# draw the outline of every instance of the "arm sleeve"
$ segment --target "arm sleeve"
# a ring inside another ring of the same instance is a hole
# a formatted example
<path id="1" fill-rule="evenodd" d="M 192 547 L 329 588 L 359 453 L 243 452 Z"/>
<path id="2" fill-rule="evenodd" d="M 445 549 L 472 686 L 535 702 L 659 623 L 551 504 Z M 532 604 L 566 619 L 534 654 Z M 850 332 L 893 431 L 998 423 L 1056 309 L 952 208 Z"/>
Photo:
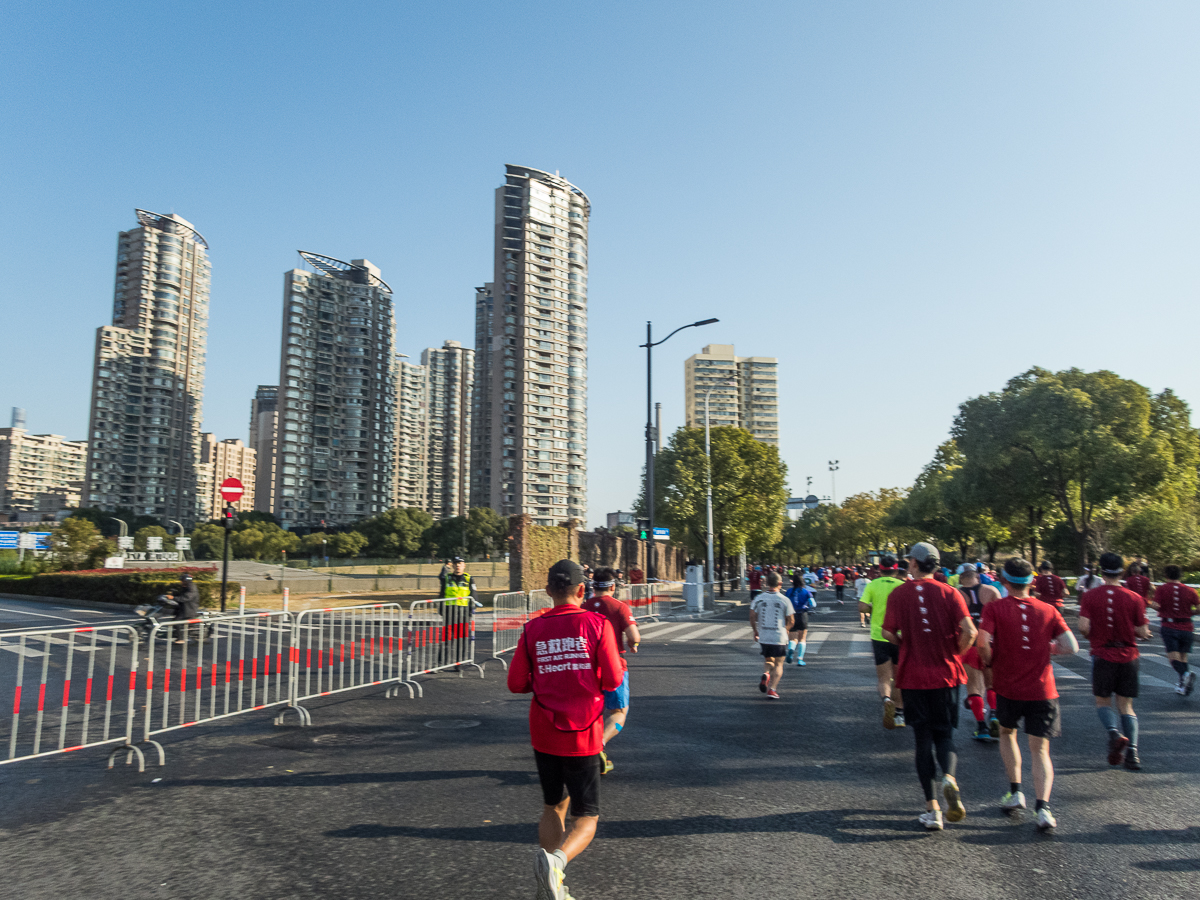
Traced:
<path id="1" fill-rule="evenodd" d="M 612 626 L 609 622 L 605 621 L 598 651 L 598 663 L 600 671 L 601 688 L 606 691 L 611 691 L 620 686 L 624 678 L 624 674 Z"/>
<path id="2" fill-rule="evenodd" d="M 532 670 L 529 656 L 526 646 L 526 637 L 523 633 L 516 648 L 507 673 L 507 688 L 514 693 L 532 693 Z"/>

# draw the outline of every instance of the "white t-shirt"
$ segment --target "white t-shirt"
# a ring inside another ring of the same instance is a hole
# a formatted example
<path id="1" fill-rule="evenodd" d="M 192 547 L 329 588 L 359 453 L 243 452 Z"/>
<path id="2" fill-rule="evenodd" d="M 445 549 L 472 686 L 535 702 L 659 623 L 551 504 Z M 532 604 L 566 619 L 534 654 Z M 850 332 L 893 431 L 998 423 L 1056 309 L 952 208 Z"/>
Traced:
<path id="1" fill-rule="evenodd" d="M 756 597 L 751 608 L 757 617 L 758 640 L 760 644 L 786 645 L 788 641 L 786 622 L 788 616 L 793 614 L 792 604 L 783 593 L 766 591 Z"/>
<path id="2" fill-rule="evenodd" d="M 811 585 L 816 583 L 818 581 L 814 573 L 809 572 L 803 574 L 803 580 L 806 585 Z"/>
<path id="3" fill-rule="evenodd" d="M 860 598 L 863 594 L 863 592 L 869 583 L 869 580 L 864 577 L 859 577 L 854 583 L 855 596 Z"/>

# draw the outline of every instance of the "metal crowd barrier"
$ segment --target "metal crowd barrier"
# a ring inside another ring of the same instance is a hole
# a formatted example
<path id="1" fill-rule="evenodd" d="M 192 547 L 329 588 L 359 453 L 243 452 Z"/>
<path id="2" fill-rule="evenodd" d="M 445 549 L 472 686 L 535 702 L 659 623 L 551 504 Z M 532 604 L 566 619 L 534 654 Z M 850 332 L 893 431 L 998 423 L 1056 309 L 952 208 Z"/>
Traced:
<path id="1" fill-rule="evenodd" d="M 7 744 L 7 757 L 0 759 L 1 764 L 115 743 L 120 744 L 109 753 L 107 765 L 111 768 L 118 753 L 126 752 L 126 765 L 136 755 L 140 772 L 145 770 L 144 754 L 133 742 L 139 643 L 135 628 L 124 625 L 0 633 L 0 649 L 11 653 L 0 653 L 0 680 L 13 685 L 12 716 L 7 735 L 0 726 L 0 740 Z"/>
<path id="2" fill-rule="evenodd" d="M 311 716 L 299 703 L 304 700 L 374 685 L 393 685 L 385 692 L 388 697 L 398 694 L 398 687 L 405 682 L 403 608 L 397 603 L 379 603 L 304 611 L 295 616 L 291 662 L 291 707 L 296 709 L 304 724 L 311 724 Z M 414 696 L 413 686 L 407 685 L 410 697 Z"/>
<path id="3" fill-rule="evenodd" d="M 634 584 L 622 589 L 620 598 L 628 603 L 636 620 L 654 618 L 657 614 L 653 607 L 653 597 L 652 586 L 647 584 Z"/>
<path id="4" fill-rule="evenodd" d="M 648 605 L 652 616 L 663 617 L 682 610 L 686 608 L 686 603 L 683 597 L 683 582 L 660 582 L 647 585 L 650 590 Z"/>
<path id="5" fill-rule="evenodd" d="M 483 667 L 474 661 L 475 637 L 474 606 L 448 603 L 442 599 L 411 602 L 405 624 L 405 682 L 415 688 L 418 695 L 424 695 L 421 686 L 412 679 L 418 675 L 470 666 L 479 670 L 480 678 L 484 677 Z"/>
<path id="6" fill-rule="evenodd" d="M 527 608 L 528 598 L 523 591 L 496 594 L 493 599 L 492 630 L 492 648 L 491 659 L 499 660 L 506 669 L 507 661 L 503 659 L 503 654 L 510 652 L 516 648 L 524 626 L 528 618 Z"/>
<path id="7" fill-rule="evenodd" d="M 528 618 L 532 619 L 542 614 L 548 609 L 552 608 L 554 604 L 548 592 L 543 589 L 538 589 L 529 591 Z"/>
<path id="8" fill-rule="evenodd" d="M 293 707 L 290 679 L 284 667 L 293 656 L 293 618 L 288 612 L 264 613 L 161 622 L 154 625 L 149 638 L 145 684 L 143 741 L 157 749 L 160 766 L 166 762 L 162 746 L 151 738 L 155 735 L 244 713 L 282 705 Z M 307 713 L 297 708 L 302 724 L 307 724 Z"/>

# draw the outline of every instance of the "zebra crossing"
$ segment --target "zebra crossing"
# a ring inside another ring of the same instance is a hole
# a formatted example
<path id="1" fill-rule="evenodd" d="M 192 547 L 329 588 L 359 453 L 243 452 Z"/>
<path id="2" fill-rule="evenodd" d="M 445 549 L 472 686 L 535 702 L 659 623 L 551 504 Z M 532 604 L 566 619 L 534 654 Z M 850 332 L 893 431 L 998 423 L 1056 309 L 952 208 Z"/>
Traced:
<path id="1" fill-rule="evenodd" d="M 747 649 L 755 649 L 751 628 L 744 622 L 690 620 L 683 622 L 641 622 L 639 627 L 644 645 L 659 643 L 667 645 L 680 644 L 699 646 L 742 646 Z M 873 650 L 869 634 L 855 625 L 830 623 L 825 630 L 810 630 L 807 637 L 806 659 L 814 658 L 863 661 L 864 665 L 873 665 Z M 1145 649 L 1141 654 L 1140 683 L 1144 688 L 1175 690 L 1177 679 L 1166 657 Z M 1073 666 L 1058 658 L 1053 663 L 1056 680 L 1067 683 L 1090 682 L 1090 656 L 1087 649 L 1080 649 Z"/>

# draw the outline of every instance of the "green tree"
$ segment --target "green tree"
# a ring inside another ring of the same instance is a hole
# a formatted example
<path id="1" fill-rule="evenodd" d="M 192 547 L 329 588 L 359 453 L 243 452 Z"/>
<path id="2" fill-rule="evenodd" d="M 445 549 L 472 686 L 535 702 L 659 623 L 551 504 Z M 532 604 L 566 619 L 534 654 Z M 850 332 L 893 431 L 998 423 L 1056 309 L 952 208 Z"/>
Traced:
<path id="1" fill-rule="evenodd" d="M 1194 510 L 1189 507 L 1176 508 L 1164 501 L 1153 501 L 1140 506 L 1119 526 L 1114 537 L 1117 548 L 1128 555 L 1144 556 L 1153 567 L 1161 571 L 1162 566 L 1173 563 L 1186 566 L 1200 551 L 1200 542 L 1197 538 L 1197 520 Z"/>
<path id="2" fill-rule="evenodd" d="M 224 535 L 224 530 L 222 526 L 209 523 L 204 523 L 196 526 L 191 533 L 191 545 L 193 554 L 197 559 L 218 560 L 222 558 Z"/>
<path id="3" fill-rule="evenodd" d="M 787 495 L 785 486 L 786 468 L 775 446 L 758 441 L 745 429 L 723 426 L 711 429 L 713 517 L 715 535 L 724 535 L 726 553 L 736 553 L 744 549 L 753 554 L 771 550 L 781 539 Z M 695 555 L 702 556 L 706 548 L 706 498 L 708 463 L 704 450 L 704 429 L 687 427 L 677 430 L 655 460 L 656 521 L 672 529 L 672 540 L 685 546 Z M 638 504 L 639 511 L 645 508 L 644 498 Z"/>
<path id="4" fill-rule="evenodd" d="M 965 482 L 992 498 L 1003 498 L 1011 509 L 1052 507 L 1057 510 L 1075 538 L 1077 565 L 1085 565 L 1095 514 L 1110 503 L 1127 504 L 1144 497 L 1162 497 L 1168 502 L 1195 495 L 1197 463 L 1200 459 L 1200 437 L 1190 425 L 1187 406 L 1169 390 L 1155 396 L 1142 385 L 1106 371 L 1087 373 L 1077 369 L 1054 373 L 1036 367 L 1009 381 L 1003 390 L 962 403 L 951 432 L 962 455 Z"/>
<path id="5" fill-rule="evenodd" d="M 466 552 L 466 534 L 464 517 L 452 517 L 436 521 L 422 536 L 421 554 L 429 556 L 447 557 Z"/>
<path id="6" fill-rule="evenodd" d="M 328 542 L 330 557 L 349 558 L 358 556 L 367 545 L 367 538 L 356 531 L 334 533 L 329 536 Z"/>
<path id="7" fill-rule="evenodd" d="M 144 551 L 148 550 L 147 537 L 159 537 L 163 539 L 162 550 L 174 550 L 174 539 L 166 529 L 159 525 L 152 525 L 138 529 L 134 536 L 134 551 Z"/>
<path id="8" fill-rule="evenodd" d="M 240 559 L 269 560 L 281 559 L 284 552 L 293 553 L 300 543 L 299 537 L 293 533 L 285 530 L 272 522 L 258 519 L 248 522 L 239 522 L 231 536 L 231 556 Z"/>
<path id="9" fill-rule="evenodd" d="M 302 554 L 307 556 L 320 558 L 329 553 L 328 541 L 331 535 L 323 532 L 312 532 L 300 538 L 298 550 Z"/>
<path id="10" fill-rule="evenodd" d="M 491 557 L 501 551 L 508 534 L 508 522 L 489 507 L 477 507 L 469 510 L 466 525 L 466 542 L 469 555 L 480 557 Z"/>
<path id="11" fill-rule="evenodd" d="M 434 523 L 433 517 L 423 510 L 412 508 L 394 508 L 358 523 L 354 529 L 367 538 L 367 555 L 377 557 L 412 557 L 420 550 L 423 535 Z"/>
<path id="12" fill-rule="evenodd" d="M 52 532 L 50 540 L 51 548 L 63 570 L 77 570 L 96 566 L 99 553 L 107 551 L 107 545 L 95 524 L 87 518 L 79 517 L 68 517 Z M 104 562 L 102 556 L 98 562 Z"/>

